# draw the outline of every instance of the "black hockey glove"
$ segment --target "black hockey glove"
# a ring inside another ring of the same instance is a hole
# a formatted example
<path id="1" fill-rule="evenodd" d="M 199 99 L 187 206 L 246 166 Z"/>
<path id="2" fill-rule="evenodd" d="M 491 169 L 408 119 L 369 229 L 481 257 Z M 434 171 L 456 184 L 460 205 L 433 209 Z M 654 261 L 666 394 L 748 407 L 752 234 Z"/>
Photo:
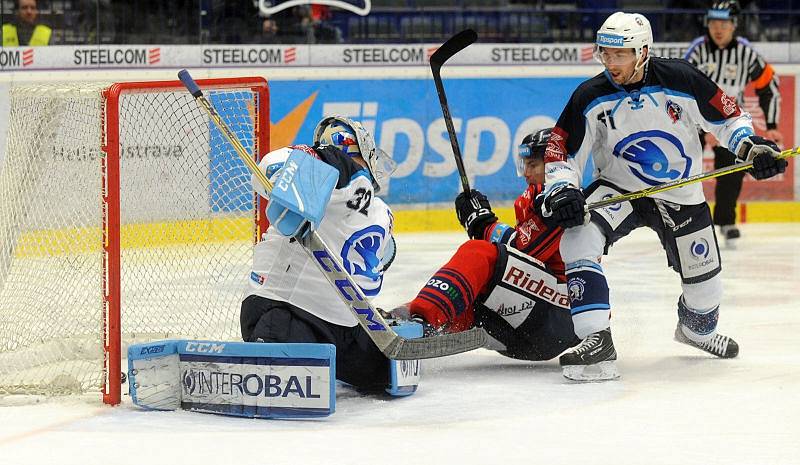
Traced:
<path id="1" fill-rule="evenodd" d="M 455 208 L 458 220 L 462 226 L 466 229 L 469 237 L 473 239 L 482 239 L 486 227 L 499 220 L 492 211 L 487 197 L 483 194 L 475 189 L 471 189 L 469 193 L 462 192 L 455 198 Z"/>
<path id="2" fill-rule="evenodd" d="M 744 162 L 753 161 L 753 168 L 748 171 L 755 179 L 760 180 L 769 178 L 784 172 L 788 166 L 788 162 L 784 159 L 776 158 L 780 153 L 779 147 L 773 142 L 758 136 L 750 136 L 741 142 L 737 157 Z"/>
<path id="3" fill-rule="evenodd" d="M 544 216 L 549 216 L 559 225 L 565 228 L 577 226 L 584 224 L 588 215 L 585 210 L 585 198 L 581 190 L 574 187 L 563 187 L 557 188 L 546 197 L 544 201 Z"/>

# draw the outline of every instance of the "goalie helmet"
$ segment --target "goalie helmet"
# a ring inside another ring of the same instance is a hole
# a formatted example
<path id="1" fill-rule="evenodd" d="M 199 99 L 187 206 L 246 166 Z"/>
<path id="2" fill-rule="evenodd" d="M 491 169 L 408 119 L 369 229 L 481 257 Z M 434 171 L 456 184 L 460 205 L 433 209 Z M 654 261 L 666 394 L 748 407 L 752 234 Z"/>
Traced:
<path id="1" fill-rule="evenodd" d="M 550 136 L 553 128 L 546 128 L 526 135 L 523 139 L 518 148 L 516 160 L 517 176 L 524 177 L 525 173 L 525 162 L 529 159 L 538 159 L 543 160 Z"/>
<path id="2" fill-rule="evenodd" d="M 704 21 L 704 25 L 708 28 L 708 21 L 715 20 L 732 21 L 735 25 L 737 22 L 738 16 L 740 12 L 740 7 L 737 0 L 723 0 L 714 2 L 709 10 L 708 9 Z"/>
<path id="3" fill-rule="evenodd" d="M 608 17 L 597 32 L 596 43 L 594 49 L 596 59 L 605 65 L 600 54 L 602 48 L 629 48 L 634 49 L 636 60 L 635 73 L 648 62 L 653 41 L 652 31 L 649 21 L 642 14 L 617 12 Z M 647 56 L 644 55 L 645 46 L 648 50 Z"/>
<path id="4" fill-rule="evenodd" d="M 397 166 L 388 154 L 377 146 L 371 134 L 358 122 L 342 116 L 328 116 L 319 122 L 314 131 L 313 141 L 314 145 L 333 145 L 340 149 L 349 156 L 361 156 L 366 163 L 373 182 L 373 186 L 376 192 L 386 183 Z"/>

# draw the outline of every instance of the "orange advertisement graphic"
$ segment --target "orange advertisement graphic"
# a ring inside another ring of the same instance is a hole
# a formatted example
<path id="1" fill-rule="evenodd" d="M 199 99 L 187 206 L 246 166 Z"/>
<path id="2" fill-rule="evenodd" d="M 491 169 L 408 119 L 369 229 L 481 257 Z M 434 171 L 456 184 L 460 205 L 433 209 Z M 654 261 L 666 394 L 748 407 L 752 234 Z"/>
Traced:
<path id="1" fill-rule="evenodd" d="M 766 180 L 757 181 L 749 175 L 745 175 L 741 194 L 739 198 L 740 202 L 751 200 L 794 200 L 793 190 L 794 184 L 794 164 L 796 160 L 790 158 L 788 167 L 785 173 Z M 783 149 L 794 147 L 796 143 L 794 139 L 795 129 L 795 105 L 796 77 L 783 75 L 780 78 L 779 88 L 781 96 L 780 113 L 778 128 L 783 136 Z M 751 85 L 746 89 L 745 96 L 744 109 L 752 115 L 754 128 L 757 134 L 763 136 L 766 130 L 766 124 L 764 114 L 758 102 L 758 98 Z M 714 169 L 714 154 L 709 148 L 704 153 L 704 171 L 710 171 Z M 708 201 L 714 201 L 714 188 L 716 180 L 712 179 L 703 183 L 706 197 Z"/>

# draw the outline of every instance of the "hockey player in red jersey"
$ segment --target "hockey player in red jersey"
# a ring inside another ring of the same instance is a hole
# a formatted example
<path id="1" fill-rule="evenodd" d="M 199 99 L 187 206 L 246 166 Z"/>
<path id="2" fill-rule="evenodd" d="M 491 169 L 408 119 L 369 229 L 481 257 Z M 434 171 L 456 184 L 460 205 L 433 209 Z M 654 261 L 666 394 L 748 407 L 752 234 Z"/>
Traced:
<path id="1" fill-rule="evenodd" d="M 452 258 L 432 276 L 413 301 L 393 312 L 398 316 L 417 320 L 426 325 L 428 332 L 459 332 L 475 326 L 482 326 L 491 337 L 488 347 L 510 357 L 529 360 L 548 360 L 579 342 L 573 331 L 564 276 L 564 265 L 559 253 L 559 243 L 563 228 L 546 223 L 541 215 L 539 194 L 543 192 L 544 170 L 543 157 L 551 129 L 544 129 L 524 137 L 517 156 L 517 173 L 525 178 L 529 186 L 515 202 L 516 226 L 512 227 L 498 221 L 485 195 L 474 189 L 457 197 L 455 203 L 458 220 L 466 229 L 471 240 L 462 244 Z"/>

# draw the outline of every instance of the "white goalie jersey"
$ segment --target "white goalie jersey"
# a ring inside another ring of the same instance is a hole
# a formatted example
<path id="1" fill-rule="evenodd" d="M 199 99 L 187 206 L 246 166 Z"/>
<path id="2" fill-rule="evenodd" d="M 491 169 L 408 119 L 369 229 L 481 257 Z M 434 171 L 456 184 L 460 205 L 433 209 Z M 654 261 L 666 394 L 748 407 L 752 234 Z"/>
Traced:
<path id="1" fill-rule="evenodd" d="M 317 231 L 319 235 L 368 298 L 376 296 L 381 289 L 384 272 L 393 259 L 395 247 L 392 235 L 393 219 L 390 209 L 382 200 L 376 197 L 368 170 L 359 166 L 343 153 L 336 151 L 333 157 L 330 152 L 319 153 L 321 159 L 339 171 L 339 178 Z M 320 270 L 298 242 L 282 235 L 271 226 L 254 249 L 253 262 L 247 294 L 287 302 L 333 324 L 351 327 L 357 325 L 356 319 Z M 270 178 L 281 168 L 294 147 L 286 147 L 268 153 L 258 165 Z M 254 180 L 257 192 L 263 195 L 258 182 Z M 303 146 L 303 150 L 314 150 Z"/>

